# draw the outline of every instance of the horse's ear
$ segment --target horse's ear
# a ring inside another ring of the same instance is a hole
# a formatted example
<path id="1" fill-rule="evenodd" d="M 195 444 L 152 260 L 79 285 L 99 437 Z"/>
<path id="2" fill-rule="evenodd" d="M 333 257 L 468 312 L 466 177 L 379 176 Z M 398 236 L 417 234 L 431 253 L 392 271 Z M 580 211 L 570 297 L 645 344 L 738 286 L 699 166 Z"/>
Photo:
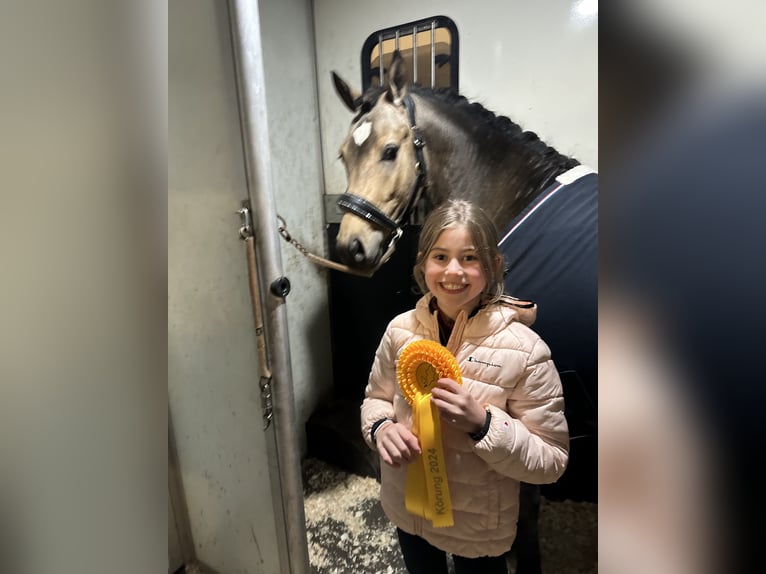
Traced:
<path id="1" fill-rule="evenodd" d="M 337 93 L 341 99 L 349 109 L 350 111 L 355 112 L 357 111 L 361 104 L 361 93 L 350 87 L 337 73 L 333 71 L 332 74 L 334 85 Z"/>
<path id="2" fill-rule="evenodd" d="M 398 50 L 396 50 L 393 55 L 389 75 L 389 86 L 388 90 L 392 100 L 396 101 L 402 98 L 406 93 L 406 89 L 408 85 L 408 76 L 409 74 L 406 63 Z"/>

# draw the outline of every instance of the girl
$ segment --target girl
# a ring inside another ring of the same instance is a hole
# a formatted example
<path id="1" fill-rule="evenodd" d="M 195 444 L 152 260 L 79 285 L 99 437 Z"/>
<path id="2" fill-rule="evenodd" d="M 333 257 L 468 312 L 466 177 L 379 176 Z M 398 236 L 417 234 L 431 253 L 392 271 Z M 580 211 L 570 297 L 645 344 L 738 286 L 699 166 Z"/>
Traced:
<path id="1" fill-rule="evenodd" d="M 497 228 L 481 209 L 466 201 L 449 201 L 430 213 L 422 229 L 413 274 L 424 294 L 413 309 L 391 320 L 377 350 L 361 410 L 362 432 L 369 446 L 378 451 L 381 459 L 381 504 L 388 518 L 395 524 L 405 562 L 410 574 L 447 574 L 446 552 L 452 554 L 457 573 L 506 574 L 505 557 L 515 538 L 519 499 L 519 481 L 537 484 L 555 482 L 564 472 L 568 459 L 568 435 L 561 384 L 547 345 L 529 327 L 536 315 L 536 306 L 503 295 L 503 258 L 497 247 Z M 421 455 L 421 446 L 412 431 L 412 410 L 399 389 L 396 373 L 397 357 L 408 344 L 419 339 L 439 340 L 455 357 L 461 369 L 463 384 L 441 377 L 433 388 L 430 401 L 440 413 L 443 450 L 455 525 L 435 528 L 430 521 L 405 510 L 406 467 Z"/>

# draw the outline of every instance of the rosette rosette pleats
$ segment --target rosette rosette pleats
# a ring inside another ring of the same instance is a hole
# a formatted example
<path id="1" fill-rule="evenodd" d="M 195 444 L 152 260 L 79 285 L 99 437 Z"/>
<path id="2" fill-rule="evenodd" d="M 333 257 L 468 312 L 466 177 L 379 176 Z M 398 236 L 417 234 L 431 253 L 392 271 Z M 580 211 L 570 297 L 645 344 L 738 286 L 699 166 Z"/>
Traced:
<path id="1" fill-rule="evenodd" d="M 445 347 L 432 340 L 418 340 L 408 345 L 400 354 L 397 366 L 397 378 L 404 397 L 413 408 L 413 433 L 418 437 L 422 452 L 418 459 L 408 466 L 405 499 L 406 509 L 431 521 L 435 527 L 446 527 L 454 524 L 442 442 L 440 420 L 438 409 L 430 403 L 431 391 L 439 378 L 450 378 L 462 385 L 461 371 L 455 358 Z"/>

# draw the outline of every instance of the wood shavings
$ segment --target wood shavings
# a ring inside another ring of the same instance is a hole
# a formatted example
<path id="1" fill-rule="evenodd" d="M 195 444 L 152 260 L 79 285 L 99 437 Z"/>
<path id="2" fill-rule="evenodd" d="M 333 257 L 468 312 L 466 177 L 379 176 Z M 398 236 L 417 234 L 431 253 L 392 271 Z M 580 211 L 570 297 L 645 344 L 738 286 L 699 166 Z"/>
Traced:
<path id="1" fill-rule="evenodd" d="M 307 459 L 304 463 L 304 499 L 311 574 L 407 574 L 398 544 L 395 528 L 383 513 L 379 501 L 379 484 L 375 479 L 346 473 L 316 459 Z M 543 498 L 541 504 L 539 530 L 544 574 L 595 574 L 597 570 L 597 504 L 571 501 L 549 501 Z M 509 574 L 515 574 L 514 559 L 509 557 Z M 450 572 L 454 569 L 449 560 Z"/>

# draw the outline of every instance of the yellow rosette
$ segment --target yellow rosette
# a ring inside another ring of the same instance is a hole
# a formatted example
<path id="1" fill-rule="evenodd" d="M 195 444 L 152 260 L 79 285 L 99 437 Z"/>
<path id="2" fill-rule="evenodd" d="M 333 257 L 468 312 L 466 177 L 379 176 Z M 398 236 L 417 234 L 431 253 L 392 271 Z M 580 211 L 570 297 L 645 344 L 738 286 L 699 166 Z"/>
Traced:
<path id="1" fill-rule="evenodd" d="M 429 340 L 419 340 L 407 345 L 400 355 L 397 367 L 397 377 L 403 395 L 413 409 L 413 432 L 419 439 L 422 452 L 419 459 L 408 466 L 405 499 L 406 509 L 431 521 L 435 527 L 445 527 L 454 525 L 451 501 L 446 473 L 438 409 L 430 403 L 431 390 L 439 378 L 450 378 L 462 385 L 461 372 L 456 360 L 450 352 L 437 342 Z"/>

